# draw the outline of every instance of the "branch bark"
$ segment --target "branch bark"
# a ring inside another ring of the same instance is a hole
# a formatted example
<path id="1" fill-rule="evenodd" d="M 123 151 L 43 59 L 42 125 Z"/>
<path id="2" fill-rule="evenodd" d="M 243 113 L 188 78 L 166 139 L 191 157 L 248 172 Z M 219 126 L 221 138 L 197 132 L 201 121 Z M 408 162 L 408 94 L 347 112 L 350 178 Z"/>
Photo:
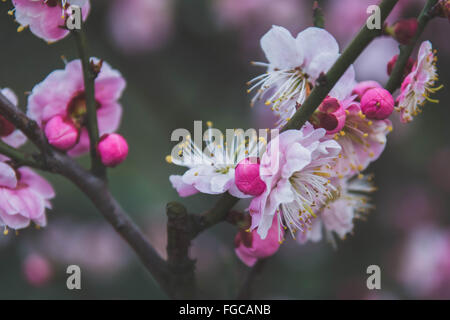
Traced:
<path id="1" fill-rule="evenodd" d="M 167 230 L 168 240 L 167 249 L 168 259 L 167 263 L 171 276 L 169 280 L 169 293 L 172 298 L 179 299 L 195 299 L 197 296 L 196 292 L 195 271 L 195 261 L 189 258 L 189 249 L 191 244 L 192 234 L 192 216 L 188 215 L 186 208 L 180 204 L 175 202 L 167 203 L 166 213 L 168 217 Z"/>
<path id="2" fill-rule="evenodd" d="M 90 144 L 91 170 L 97 175 L 106 178 L 106 169 L 101 162 L 96 149 L 99 139 L 99 133 L 97 117 L 97 109 L 95 97 L 95 81 L 97 74 L 93 69 L 88 52 L 88 48 L 86 35 L 83 27 L 79 30 L 72 31 L 75 38 L 82 66 L 84 82 L 84 86 L 87 114 L 87 127 L 89 136 Z"/>
<path id="3" fill-rule="evenodd" d="M 168 271 L 166 262 L 161 258 L 142 232 L 121 207 L 112 195 L 108 189 L 107 183 L 101 178 L 81 167 L 76 161 L 64 154 L 51 148 L 47 143 L 45 138 L 41 130 L 34 121 L 30 119 L 21 111 L 10 102 L 5 96 L 0 93 L 0 113 L 18 128 L 36 145 L 41 149 L 46 151 L 42 153 L 42 163 L 35 165 L 22 156 L 17 150 L 11 152 L 5 148 L 1 151 L 7 151 L 5 154 L 18 163 L 24 162 L 40 169 L 64 176 L 73 183 L 86 195 L 105 218 L 131 247 L 135 252 L 150 273 L 165 292 L 169 292 L 168 280 L 170 276 Z"/>

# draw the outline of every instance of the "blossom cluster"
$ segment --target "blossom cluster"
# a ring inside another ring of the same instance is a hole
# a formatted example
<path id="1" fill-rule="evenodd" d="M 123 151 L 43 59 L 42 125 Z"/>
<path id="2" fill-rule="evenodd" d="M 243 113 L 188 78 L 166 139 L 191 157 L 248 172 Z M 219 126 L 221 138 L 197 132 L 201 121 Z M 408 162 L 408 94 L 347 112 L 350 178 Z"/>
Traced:
<path id="1" fill-rule="evenodd" d="M 42 129 L 48 144 L 58 150 L 74 157 L 84 155 L 92 148 L 88 131 L 88 110 L 83 67 L 81 60 L 74 60 L 66 63 L 64 69 L 52 71 L 43 81 L 35 85 L 28 96 L 26 115 Z M 55 195 L 53 188 L 47 181 L 32 170 L 3 155 L 0 155 L 0 226 L 4 228 L 4 235 L 8 234 L 10 229 L 18 230 L 29 226 L 32 221 L 39 227 L 46 226 L 46 209 L 52 209 L 50 201 Z M 99 140 L 95 148 L 98 157 L 105 167 L 113 167 L 124 161 L 128 154 L 128 144 L 122 136 L 116 133 L 122 116 L 122 107 L 119 101 L 126 85 L 125 80 L 119 71 L 115 70 L 105 61 L 95 58 L 90 58 L 91 72 L 95 74 L 94 86 L 95 94 L 93 98 L 99 134 Z M 64 27 L 70 5 L 78 5 L 82 10 L 83 20 L 87 17 L 90 7 L 90 0 L 13 0 L 14 9 L 9 12 L 20 25 L 19 31 L 28 26 L 33 34 L 49 42 L 60 40 L 70 33 Z M 20 148 L 27 140 L 24 134 L 20 131 L 6 118 L 0 115 L 0 135 L 2 142 L 10 147 Z M 18 98 L 10 88 L 0 89 L 1 95 L 18 108 Z"/>
<path id="2" fill-rule="evenodd" d="M 245 264 L 252 266 L 257 260 L 274 254 L 288 233 L 301 244 L 307 241 L 318 241 L 325 237 L 334 243 L 335 237 L 343 239 L 353 232 L 354 220 L 367 214 L 371 208 L 369 194 L 374 191 L 373 175 L 364 173 L 368 166 L 380 157 L 386 146 L 388 133 L 393 129 L 389 118 L 394 110 L 398 111 L 402 122 L 409 122 L 419 113 L 425 101 L 435 102 L 430 95 L 440 88 L 434 87 L 437 80 L 436 55 L 428 41 L 422 42 L 416 62 L 411 60 L 404 72 L 404 77 L 400 92 L 396 98 L 379 83 L 372 80 L 356 82 L 354 66 L 349 67 L 303 127 L 284 131 L 282 129 L 302 106 L 314 89 L 340 56 L 338 43 L 328 31 L 315 27 L 307 28 L 294 37 L 284 27 L 274 26 L 261 38 L 261 45 L 268 62 L 252 62 L 256 66 L 264 67 L 266 72 L 249 81 L 249 92 L 257 91 L 250 103 L 269 106 L 278 119 L 274 126 L 281 130 L 281 134 L 273 139 L 256 154 L 243 152 L 252 142 L 237 136 L 237 143 L 230 147 L 221 141 L 207 139 L 207 145 L 214 145 L 215 151 L 207 150 L 210 163 L 175 161 L 170 156 L 168 161 L 190 168 L 182 175 L 172 175 L 170 180 L 180 196 L 188 196 L 199 192 L 213 194 L 228 192 L 237 198 L 251 198 L 248 211 L 251 216 L 251 224 L 248 229 L 239 231 L 235 240 L 236 254 Z M 186 156 L 194 153 L 203 160 L 201 147 L 191 142 L 180 145 L 180 154 Z M 218 166 L 225 151 L 236 156 L 225 168 Z M 390 72 L 398 57 L 394 57 L 386 68 Z"/>

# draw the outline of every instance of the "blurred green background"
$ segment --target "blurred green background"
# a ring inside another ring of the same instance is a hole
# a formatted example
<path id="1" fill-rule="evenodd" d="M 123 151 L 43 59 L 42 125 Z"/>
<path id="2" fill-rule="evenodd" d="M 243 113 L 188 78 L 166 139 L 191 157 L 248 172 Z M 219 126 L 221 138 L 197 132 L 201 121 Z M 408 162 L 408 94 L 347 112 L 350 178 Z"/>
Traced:
<path id="1" fill-rule="evenodd" d="M 183 169 L 166 163 L 165 158 L 175 144 L 170 141 L 170 133 L 177 128 L 193 129 L 193 120 L 212 121 L 217 129 L 266 126 L 268 113 L 260 112 L 262 105 L 251 109 L 245 83 L 262 70 L 249 65 L 250 60 L 265 61 L 258 44 L 259 38 L 274 23 L 284 25 L 285 17 L 271 17 L 270 13 L 242 18 L 245 23 L 232 23 L 220 20 L 213 0 L 177 0 L 170 9 L 171 28 L 164 43 L 150 49 L 131 53 L 118 47 L 111 35 L 109 16 L 114 1 L 93 0 L 87 28 L 90 55 L 105 59 L 127 79 L 127 88 L 121 100 L 124 111 L 120 131 L 130 143 L 130 154 L 125 163 L 109 172 L 111 191 L 137 223 L 141 225 L 163 255 L 165 246 L 165 203 L 175 200 L 180 201 L 192 212 L 202 212 L 212 205 L 217 197 L 201 195 L 180 200 L 168 181 L 169 174 L 182 173 Z M 443 89 L 435 97 L 442 101 L 437 105 L 427 105 L 423 113 L 409 125 L 403 125 L 396 120 L 384 154 L 367 170 L 374 173 L 379 190 L 374 197 L 376 208 L 365 221 L 356 221 L 354 236 L 339 242 L 337 251 L 325 242 L 300 246 L 292 241 L 287 241 L 270 261 L 256 284 L 255 298 L 324 299 L 351 298 L 429 298 L 428 294 L 419 294 L 401 280 L 402 263 L 400 258 L 405 244 L 414 232 L 424 226 L 445 230 L 449 228 L 449 159 L 450 116 L 448 89 Z M 47 227 L 38 231 L 31 227 L 18 235 L 0 236 L 0 299 L 155 299 L 166 298 L 134 256 L 80 192 L 64 179 L 43 173 L 53 185 L 57 193 Z M 70 60 L 78 58 L 74 40 L 70 37 L 50 46 L 27 31 L 16 33 L 17 25 L 7 13 L 12 4 L 0 2 L 0 87 L 10 87 L 18 94 L 21 108 L 26 108 L 26 93 L 52 71 L 64 67 L 61 55 Z M 200 293 L 209 298 L 234 298 L 247 270 L 234 254 L 233 242 L 236 231 L 231 225 L 223 224 L 211 229 L 194 241 L 192 256 L 197 258 Z M 51 278 L 41 286 L 32 286 L 24 274 L 24 262 L 31 253 L 47 258 L 52 267 Z M 447 86 L 449 78 L 448 22 L 444 21 L 433 35 L 433 46 L 438 49 L 440 82 Z M 299 1 L 301 12 L 291 12 L 290 28 L 295 34 L 312 23 L 310 12 L 312 1 Z M 366 289 L 366 267 L 373 263 L 382 268 L 382 290 L 375 292 Z M 69 291 L 66 287 L 66 267 L 70 264 L 80 265 L 82 272 L 82 290 Z M 376 69 L 385 69 L 385 62 L 372 61 Z M 330 1 L 320 1 L 325 9 L 333 10 Z M 420 9 L 416 6 L 407 12 L 416 16 Z M 336 18 L 326 11 L 327 24 Z M 337 38 L 342 47 L 350 38 Z M 414 201 L 421 197 L 425 199 L 416 206 Z M 355 10 L 356 15 L 366 14 Z M 444 294 L 437 297 L 450 298 Z"/>

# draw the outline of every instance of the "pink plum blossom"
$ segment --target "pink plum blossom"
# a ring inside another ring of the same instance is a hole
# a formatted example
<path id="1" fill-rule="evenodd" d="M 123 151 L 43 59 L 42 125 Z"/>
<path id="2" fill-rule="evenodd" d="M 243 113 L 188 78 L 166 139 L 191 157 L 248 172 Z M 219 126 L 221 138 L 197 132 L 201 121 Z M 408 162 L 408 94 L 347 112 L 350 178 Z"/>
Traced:
<path id="1" fill-rule="evenodd" d="M 364 115 L 366 115 L 368 119 L 383 120 L 389 117 L 393 111 L 395 102 L 390 92 L 382 88 L 375 88 L 367 91 L 363 96 L 361 100 L 361 109 Z"/>
<path id="2" fill-rule="evenodd" d="M 421 108 L 427 101 L 432 102 L 438 102 L 438 101 L 430 98 L 429 95 L 439 90 L 442 86 L 435 88 L 433 87 L 438 78 L 436 64 L 437 58 L 432 49 L 432 44 L 428 41 L 424 41 L 421 45 L 419 50 L 417 64 L 404 80 L 401 86 L 401 92 L 397 99 L 398 107 L 395 109 L 400 112 L 402 122 L 408 122 L 412 121 L 413 117 L 417 115 L 421 112 Z"/>
<path id="3" fill-rule="evenodd" d="M 182 176 L 178 175 L 171 175 L 169 178 L 172 185 L 178 192 L 180 196 L 189 196 L 199 192 L 209 194 L 219 194 L 227 192 L 236 197 L 243 198 L 251 197 L 240 191 L 235 182 L 235 170 L 237 165 L 247 157 L 256 158 L 265 150 L 265 141 L 256 138 L 256 134 L 250 138 L 248 145 L 246 147 L 246 137 L 243 131 L 236 130 L 230 143 L 225 143 L 222 137 L 218 137 L 214 135 L 215 129 L 209 128 L 205 133 L 207 147 L 204 151 L 193 141 L 191 140 L 190 136 L 185 137 L 185 141 L 181 143 L 173 149 L 172 154 L 165 159 L 169 162 L 177 165 L 189 168 Z M 222 139 L 219 143 L 215 138 Z"/>
<path id="4" fill-rule="evenodd" d="M 64 70 L 56 70 L 49 74 L 45 80 L 34 87 L 31 94 L 28 99 L 28 108 L 27 115 L 36 121 L 43 128 L 54 117 L 58 116 L 63 118 L 66 122 L 71 123 L 79 130 L 79 139 L 75 146 L 68 151 L 69 155 L 74 156 L 78 156 L 86 153 L 89 149 L 90 144 L 86 124 L 87 119 L 83 77 L 82 68 L 80 60 L 75 60 L 68 63 Z M 97 114 L 99 131 L 100 135 L 114 132 L 118 127 L 121 119 L 122 111 L 122 107 L 118 101 L 121 96 L 126 84 L 124 79 L 120 73 L 116 70 L 112 69 L 108 63 L 103 62 L 100 72 L 95 81 L 95 98 L 97 106 Z M 94 57 L 94 62 L 99 62 Z"/>
<path id="5" fill-rule="evenodd" d="M 313 116 L 313 123 L 315 127 L 319 127 L 323 128 L 327 130 L 327 134 L 333 134 L 338 132 L 342 130 L 345 124 L 346 114 L 344 109 L 340 102 L 336 98 L 326 97 Z"/>
<path id="6" fill-rule="evenodd" d="M 66 13 L 66 9 L 71 5 L 78 5 L 82 10 L 82 17 L 85 21 L 90 11 L 90 4 L 89 0 L 13 0 L 15 19 L 20 25 L 19 31 L 28 26 L 29 26 L 32 33 L 38 37 L 48 42 L 54 42 L 60 40 L 69 34 L 69 30 L 64 28 L 68 13 Z"/>
<path id="7" fill-rule="evenodd" d="M 324 204 L 327 198 L 331 196 L 334 188 L 330 183 L 330 169 L 341 150 L 339 144 L 333 140 L 321 140 L 326 134 L 325 128 L 314 129 L 312 125 L 308 123 L 300 130 L 289 130 L 282 133 L 270 142 L 261 160 L 261 179 L 266 183 L 267 189 L 259 196 L 253 199 L 249 209 L 252 216 L 252 229 L 257 228 L 258 233 L 262 239 L 266 238 L 274 217 L 278 213 L 279 236 L 281 236 L 281 227 L 288 228 L 293 236 L 297 230 L 305 232 L 310 226 L 315 215 L 313 210 Z M 278 148 L 271 148 L 274 143 L 278 143 Z"/>
<path id="8" fill-rule="evenodd" d="M 159 48 L 166 44 L 173 32 L 174 27 L 173 24 L 173 0 L 114 0 L 108 14 L 108 26 L 111 31 L 112 38 L 115 44 L 124 52 L 128 54 L 143 53 Z"/>
<path id="9" fill-rule="evenodd" d="M 103 164 L 109 167 L 114 167 L 123 162 L 126 158 L 128 154 L 128 146 L 127 142 L 121 135 L 113 133 L 114 134 L 106 134 L 100 138 L 97 148 L 98 153 Z"/>
<path id="10" fill-rule="evenodd" d="M 257 162 L 254 159 L 246 158 L 237 165 L 235 172 L 235 182 L 238 189 L 245 194 L 249 195 L 256 196 L 260 195 L 264 191 L 266 187 L 265 183 L 261 180 L 260 175 L 260 167 L 259 158 Z"/>
<path id="11" fill-rule="evenodd" d="M 342 148 L 342 153 L 338 160 L 336 165 L 333 169 L 338 176 L 351 176 L 364 170 L 372 162 L 376 160 L 380 156 L 384 149 L 387 141 L 386 136 L 392 129 L 392 124 L 389 119 L 381 120 L 369 120 L 362 112 L 360 103 L 353 100 L 355 95 L 342 101 L 347 115 L 344 127 L 339 133 L 334 134 L 334 138 Z M 333 137 L 328 135 L 327 138 Z"/>
<path id="12" fill-rule="evenodd" d="M 267 72 L 255 78 L 248 83 L 251 87 L 248 91 L 259 88 L 251 103 L 255 103 L 258 99 L 264 99 L 266 103 L 279 118 L 278 126 L 282 126 L 287 123 L 297 110 L 303 104 L 320 75 L 328 71 L 339 56 L 339 48 L 338 44 L 332 35 L 324 29 L 313 27 L 308 28 L 299 33 L 295 39 L 289 31 L 279 26 L 273 26 L 261 39 L 261 46 L 269 63 L 256 62 L 253 64 L 267 68 Z M 352 65 L 344 74 L 328 95 L 338 99 L 342 99 L 349 95 L 355 84 L 355 72 Z"/>
<path id="13" fill-rule="evenodd" d="M 5 162 L 0 162 L 0 226 L 5 227 L 5 233 L 8 227 L 14 229 L 21 229 L 27 227 L 31 221 L 40 226 L 46 226 L 46 216 L 45 212 L 47 208 L 51 208 L 50 199 L 54 198 L 54 190 L 48 182 L 28 168 L 15 169 Z"/>
<path id="14" fill-rule="evenodd" d="M 274 217 L 274 222 L 269 230 L 266 238 L 262 239 L 256 230 L 240 230 L 235 238 L 235 252 L 239 259 L 248 266 L 252 267 L 259 259 L 271 256 L 277 252 L 280 246 L 279 234 L 277 222 L 278 218 Z"/>

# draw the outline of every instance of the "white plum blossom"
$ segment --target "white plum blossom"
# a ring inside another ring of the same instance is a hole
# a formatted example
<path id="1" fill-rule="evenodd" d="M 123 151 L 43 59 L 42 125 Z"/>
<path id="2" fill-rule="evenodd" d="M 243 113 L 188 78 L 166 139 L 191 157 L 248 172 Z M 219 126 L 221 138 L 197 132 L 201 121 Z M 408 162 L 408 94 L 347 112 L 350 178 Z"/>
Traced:
<path id="1" fill-rule="evenodd" d="M 232 195 L 236 197 L 243 198 L 250 197 L 241 192 L 237 187 L 235 183 L 235 169 L 239 162 L 246 158 L 258 158 L 264 151 L 266 142 L 263 137 L 257 138 L 256 135 L 248 135 L 242 130 L 234 130 L 233 135 L 224 142 L 223 135 L 219 134 L 215 134 L 214 129 L 210 128 L 205 132 L 205 140 L 206 146 L 203 151 L 189 136 L 173 150 L 172 154 L 165 159 L 170 163 L 189 168 L 182 176 L 178 175 L 171 175 L 169 178 L 173 186 L 178 192 L 180 196 L 189 196 L 198 192 L 209 194 L 220 194 L 228 191 Z"/>
<path id="2" fill-rule="evenodd" d="M 287 29 L 279 26 L 274 26 L 261 38 L 261 46 L 269 63 L 256 62 L 252 64 L 267 67 L 267 72 L 254 78 L 247 83 L 252 86 L 248 89 L 248 93 L 258 87 L 257 93 L 252 100 L 252 106 L 258 99 L 264 99 L 266 105 L 270 105 L 274 113 L 279 117 L 278 126 L 283 126 L 294 114 L 297 109 L 302 105 L 322 73 L 326 73 L 340 56 L 338 44 L 332 35 L 324 29 L 313 27 L 308 28 L 301 32 L 294 38 Z M 355 72 L 352 65 L 344 74 L 328 95 L 339 99 L 343 99 L 350 94 L 355 82 Z"/>

